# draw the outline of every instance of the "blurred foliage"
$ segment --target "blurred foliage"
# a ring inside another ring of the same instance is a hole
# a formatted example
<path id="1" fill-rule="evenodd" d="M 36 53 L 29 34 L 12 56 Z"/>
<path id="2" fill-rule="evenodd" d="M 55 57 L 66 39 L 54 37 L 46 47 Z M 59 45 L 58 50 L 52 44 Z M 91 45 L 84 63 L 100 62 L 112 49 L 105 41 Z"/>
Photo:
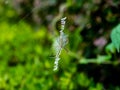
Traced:
<path id="1" fill-rule="evenodd" d="M 119 87 L 120 79 L 120 58 L 119 54 L 116 50 L 119 44 L 119 33 L 115 31 L 120 29 L 115 27 L 120 23 L 120 0 L 0 0 L 0 61 L 0 90 L 120 90 L 120 85 Z M 59 30 L 60 24 L 60 18 L 64 16 L 68 17 L 67 18 L 65 31 L 69 36 L 69 42 L 67 47 L 67 50 L 63 50 L 61 55 L 61 59 L 59 63 L 59 70 L 53 73 L 54 59 L 55 58 L 51 58 L 52 52 L 51 48 L 54 38 L 56 34 Z M 112 38 L 112 44 L 110 38 L 110 33 L 113 37 Z M 117 33 L 117 37 L 115 34 L 113 33 Z M 114 34 L 113 36 L 111 32 Z"/>

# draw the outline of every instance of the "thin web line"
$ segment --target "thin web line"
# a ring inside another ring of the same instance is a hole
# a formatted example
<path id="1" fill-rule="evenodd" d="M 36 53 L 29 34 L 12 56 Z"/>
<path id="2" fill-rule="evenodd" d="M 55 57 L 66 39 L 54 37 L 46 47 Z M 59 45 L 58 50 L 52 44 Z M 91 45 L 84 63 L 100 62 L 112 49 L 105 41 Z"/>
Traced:
<path id="1" fill-rule="evenodd" d="M 39 7 L 35 7 L 30 10 L 30 12 L 29 12 L 22 18 L 20 20 L 18 23 L 19 23 L 23 20 L 27 18 L 31 13 L 32 15 L 32 12 L 36 11 L 34 10 L 40 7 L 38 6 Z"/>
<path id="2" fill-rule="evenodd" d="M 36 11 L 34 10 L 40 7 L 40 5 L 36 7 L 34 7 L 29 11 L 31 12 L 29 12 L 18 21 L 19 24 L 22 20 L 23 20 L 27 18 L 31 13 L 32 15 L 32 12 Z M 10 3 L 8 2 L 10 1 L 6 0 L 4 2 L 3 0 L 3 3 L 0 4 L 8 5 Z M 0 20 L 1 20 L 1 19 L 0 18 Z"/>

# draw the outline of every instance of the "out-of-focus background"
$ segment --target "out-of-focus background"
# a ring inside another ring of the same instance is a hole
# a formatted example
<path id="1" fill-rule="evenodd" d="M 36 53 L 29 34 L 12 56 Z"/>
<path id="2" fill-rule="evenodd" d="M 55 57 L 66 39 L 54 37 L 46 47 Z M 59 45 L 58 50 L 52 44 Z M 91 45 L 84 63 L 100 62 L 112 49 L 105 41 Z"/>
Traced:
<path id="1" fill-rule="evenodd" d="M 0 0 L 0 90 L 120 90 L 120 55 L 112 45 L 110 37 L 111 32 L 114 27 L 119 24 L 120 20 L 120 0 Z M 54 54 L 52 48 L 53 41 L 59 33 L 60 27 L 60 18 L 67 16 L 65 28 L 64 32 L 68 35 L 69 41 L 66 47 L 66 50 L 63 50 L 60 56 L 62 58 L 59 62 L 59 68 L 57 71 L 53 71 L 54 63 Z"/>

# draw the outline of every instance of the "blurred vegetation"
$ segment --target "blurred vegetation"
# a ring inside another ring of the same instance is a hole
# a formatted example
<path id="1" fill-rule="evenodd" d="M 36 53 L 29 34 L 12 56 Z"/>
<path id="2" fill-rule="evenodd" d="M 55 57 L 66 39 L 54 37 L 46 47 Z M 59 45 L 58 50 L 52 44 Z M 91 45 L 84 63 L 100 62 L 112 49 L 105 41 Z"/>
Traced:
<path id="1" fill-rule="evenodd" d="M 115 47 L 111 42 L 110 35 L 112 31 L 120 22 L 120 0 L 0 0 L 0 61 L 0 90 L 120 90 L 120 58 L 119 54 L 115 48 Z M 60 18 L 66 16 L 67 18 L 66 22 L 65 31 L 69 36 L 69 42 L 67 47 L 67 51 L 63 50 L 59 64 L 59 70 L 55 72 L 53 70 L 54 62 L 54 58 L 51 58 L 52 52 L 52 45 L 54 37 L 55 37 L 60 29 Z"/>

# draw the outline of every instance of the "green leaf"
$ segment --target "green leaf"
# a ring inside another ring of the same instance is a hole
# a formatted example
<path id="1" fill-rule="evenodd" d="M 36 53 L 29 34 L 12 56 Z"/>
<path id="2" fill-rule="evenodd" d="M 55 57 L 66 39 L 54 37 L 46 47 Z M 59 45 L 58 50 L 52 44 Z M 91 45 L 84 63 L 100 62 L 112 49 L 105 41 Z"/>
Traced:
<path id="1" fill-rule="evenodd" d="M 115 45 L 114 47 L 113 43 L 111 43 L 107 45 L 105 49 L 106 49 L 106 53 L 107 52 L 115 53 Z"/>
<path id="2" fill-rule="evenodd" d="M 78 73 L 77 80 L 78 84 L 83 87 L 87 87 L 92 83 L 92 79 L 89 79 L 85 73 L 80 73 L 79 75 Z"/>
<path id="3" fill-rule="evenodd" d="M 113 29 L 113 30 L 111 34 L 111 39 L 113 44 L 119 53 L 120 45 L 120 24 L 119 24 L 114 28 Z"/>

